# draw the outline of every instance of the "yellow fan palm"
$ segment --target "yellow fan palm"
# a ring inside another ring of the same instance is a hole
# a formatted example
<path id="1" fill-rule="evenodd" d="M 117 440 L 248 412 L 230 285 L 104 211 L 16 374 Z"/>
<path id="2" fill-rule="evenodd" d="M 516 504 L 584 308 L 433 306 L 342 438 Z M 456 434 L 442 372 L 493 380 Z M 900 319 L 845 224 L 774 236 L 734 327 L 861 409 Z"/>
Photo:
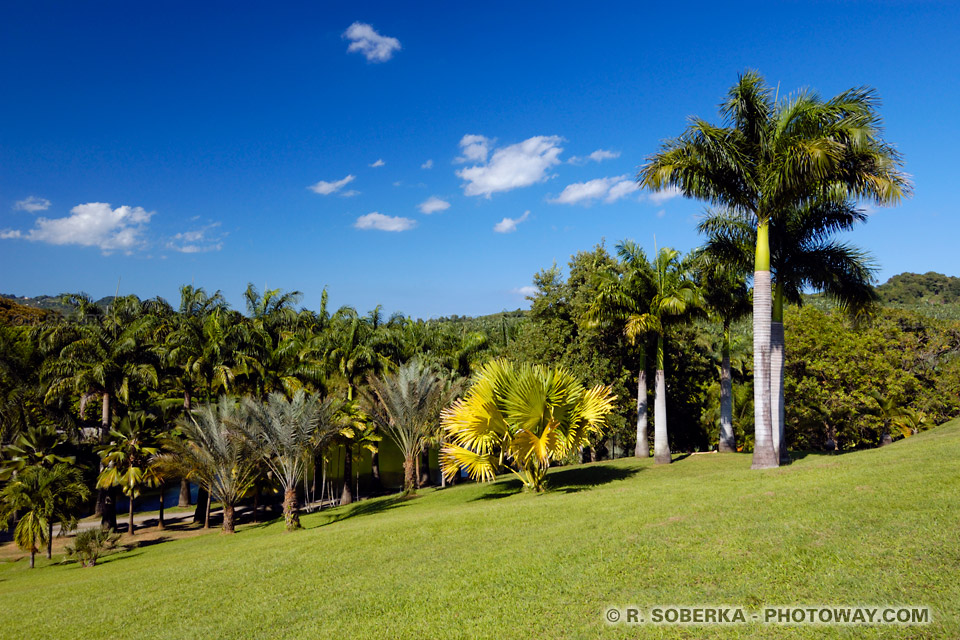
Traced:
<path id="1" fill-rule="evenodd" d="M 615 399 L 609 386 L 600 385 L 588 390 L 564 369 L 522 364 L 516 365 L 499 358 L 480 368 L 468 393 L 442 413 L 441 422 L 446 441 L 441 452 L 441 466 L 445 475 L 450 478 L 463 468 L 474 480 L 492 480 L 501 467 L 506 466 L 529 488 L 539 492 L 544 489 L 543 480 L 551 461 L 560 459 L 583 446 L 591 432 L 601 434 Z"/>

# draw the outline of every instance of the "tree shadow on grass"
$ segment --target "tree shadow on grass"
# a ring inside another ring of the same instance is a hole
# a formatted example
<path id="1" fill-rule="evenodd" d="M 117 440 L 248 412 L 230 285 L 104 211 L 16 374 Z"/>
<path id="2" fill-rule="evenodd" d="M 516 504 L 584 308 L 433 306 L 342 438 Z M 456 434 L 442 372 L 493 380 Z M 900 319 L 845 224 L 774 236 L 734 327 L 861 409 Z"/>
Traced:
<path id="1" fill-rule="evenodd" d="M 310 528 L 315 528 L 327 526 L 348 519 L 363 516 L 373 515 L 404 506 L 417 497 L 403 494 L 399 494 L 392 497 L 383 499 L 364 500 L 353 504 L 335 513 L 327 514 L 328 519 L 320 524 Z"/>
<path id="2" fill-rule="evenodd" d="M 641 470 L 637 468 L 623 468 L 604 465 L 590 465 L 564 469 L 558 469 L 548 473 L 545 482 L 547 492 L 553 492 L 574 493 L 591 489 L 604 484 L 632 477 Z M 488 490 L 473 500 L 494 500 L 508 497 L 522 492 L 523 484 L 520 480 L 512 478 L 498 481 L 488 486 Z"/>

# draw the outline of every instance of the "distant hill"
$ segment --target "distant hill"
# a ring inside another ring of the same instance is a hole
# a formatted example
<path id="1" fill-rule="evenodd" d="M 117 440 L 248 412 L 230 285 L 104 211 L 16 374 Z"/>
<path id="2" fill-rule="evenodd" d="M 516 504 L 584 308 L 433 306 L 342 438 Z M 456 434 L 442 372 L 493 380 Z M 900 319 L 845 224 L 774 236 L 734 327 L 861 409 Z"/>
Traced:
<path id="1" fill-rule="evenodd" d="M 0 325 L 12 325 L 16 326 L 38 324 L 43 322 L 54 311 L 21 304 L 9 298 L 0 296 Z"/>
<path id="2" fill-rule="evenodd" d="M 893 276 L 885 283 L 877 287 L 877 292 L 884 303 L 909 306 L 928 305 L 939 305 L 960 303 L 960 278 L 933 272 L 922 274 L 911 273 L 907 272 Z"/>
<path id="3" fill-rule="evenodd" d="M 19 296 L 8 294 L 0 293 L 0 299 L 6 299 L 12 301 L 21 306 L 42 310 L 55 312 L 65 316 L 71 312 L 71 308 L 67 305 L 63 304 L 60 296 L 54 296 L 42 295 L 33 297 Z M 96 304 L 102 307 L 106 307 L 113 300 L 114 296 L 108 296 L 96 301 Z"/>

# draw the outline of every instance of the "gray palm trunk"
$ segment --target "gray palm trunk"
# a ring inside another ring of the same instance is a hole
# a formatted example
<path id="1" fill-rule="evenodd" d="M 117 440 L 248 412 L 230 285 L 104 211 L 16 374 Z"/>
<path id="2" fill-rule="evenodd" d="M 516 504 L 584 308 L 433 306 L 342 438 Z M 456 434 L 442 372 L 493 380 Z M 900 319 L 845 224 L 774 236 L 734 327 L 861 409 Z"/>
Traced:
<path id="1" fill-rule="evenodd" d="M 774 321 L 771 325 L 771 356 L 770 371 L 771 409 L 773 448 L 779 459 L 782 463 L 787 458 L 785 438 L 784 385 L 784 328 L 782 322 Z"/>
<path id="2" fill-rule="evenodd" d="M 753 325 L 754 355 L 755 441 L 752 468 L 757 469 L 777 467 L 779 457 L 773 447 L 770 385 L 772 300 L 771 293 L 771 275 L 769 270 L 759 270 L 754 273 Z"/>
<path id="3" fill-rule="evenodd" d="M 718 450 L 722 453 L 736 452 L 736 443 L 732 420 L 733 410 L 731 363 L 730 359 L 729 327 L 725 326 L 722 353 L 720 389 L 720 407 L 721 411 Z"/>
<path id="4" fill-rule="evenodd" d="M 648 395 L 645 365 L 640 371 L 638 375 L 637 408 L 637 438 L 635 450 L 635 456 L 644 458 L 649 457 L 648 422 L 647 407 Z"/>
<path id="5" fill-rule="evenodd" d="M 655 411 L 654 422 L 655 430 L 654 459 L 657 464 L 666 464 L 671 462 L 671 453 L 668 440 L 667 421 L 665 380 L 665 374 L 663 368 L 658 368 L 655 377 Z"/>

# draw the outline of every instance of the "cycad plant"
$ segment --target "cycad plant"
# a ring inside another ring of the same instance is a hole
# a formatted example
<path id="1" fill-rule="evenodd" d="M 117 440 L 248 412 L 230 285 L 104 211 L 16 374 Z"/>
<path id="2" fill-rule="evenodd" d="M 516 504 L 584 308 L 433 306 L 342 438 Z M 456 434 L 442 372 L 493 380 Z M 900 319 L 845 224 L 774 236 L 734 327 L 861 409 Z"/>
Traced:
<path id="1" fill-rule="evenodd" d="M 792 207 L 800 207 L 827 194 L 838 192 L 852 199 L 868 199 L 880 204 L 895 203 L 910 191 L 908 177 L 902 172 L 899 152 L 883 140 L 875 93 L 869 88 L 854 88 L 827 100 L 808 90 L 779 101 L 759 73 L 750 71 L 741 76 L 720 108 L 724 124 L 718 127 L 696 117 L 680 137 L 665 142 L 660 151 L 649 157 L 637 176 L 639 184 L 653 190 L 676 188 L 685 196 L 700 199 L 748 217 L 755 229 L 753 317 L 756 432 L 753 468 L 777 467 L 780 459 L 773 446 L 771 402 L 771 328 L 772 308 L 770 238 L 781 215 Z"/>
<path id="2" fill-rule="evenodd" d="M 463 469 L 475 480 L 491 481 L 504 466 L 517 476 L 527 488 L 539 492 L 544 490 L 544 478 L 550 463 L 563 458 L 586 444 L 591 434 L 602 434 L 615 399 L 610 387 L 600 385 L 588 390 L 564 369 L 525 364 L 513 364 L 501 358 L 490 362 L 479 369 L 467 394 L 443 411 L 441 423 L 446 441 L 441 452 L 442 472 L 450 478 Z"/>
<path id="3" fill-rule="evenodd" d="M 678 251 L 664 247 L 658 253 L 654 261 L 654 290 L 647 312 L 629 316 L 626 326 L 627 337 L 634 339 L 651 334 L 656 335 L 654 430 L 654 459 L 657 464 L 671 463 L 667 421 L 665 363 L 664 344 L 670 325 L 687 320 L 703 303 L 698 287 L 692 279 L 687 265 L 682 262 Z"/>

